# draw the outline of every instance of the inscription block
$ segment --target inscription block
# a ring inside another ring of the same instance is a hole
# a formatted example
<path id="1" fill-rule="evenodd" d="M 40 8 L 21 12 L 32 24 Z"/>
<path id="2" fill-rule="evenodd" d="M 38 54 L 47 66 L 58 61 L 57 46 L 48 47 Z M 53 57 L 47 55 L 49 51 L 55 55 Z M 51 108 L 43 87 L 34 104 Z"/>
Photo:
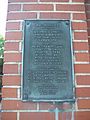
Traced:
<path id="1" fill-rule="evenodd" d="M 22 100 L 33 101 L 72 101 L 74 96 L 73 93 L 73 74 L 72 55 L 70 29 L 70 21 L 68 20 L 27 20 L 25 21 L 24 30 L 24 41 L 23 60 L 23 78 L 22 95 Z"/>

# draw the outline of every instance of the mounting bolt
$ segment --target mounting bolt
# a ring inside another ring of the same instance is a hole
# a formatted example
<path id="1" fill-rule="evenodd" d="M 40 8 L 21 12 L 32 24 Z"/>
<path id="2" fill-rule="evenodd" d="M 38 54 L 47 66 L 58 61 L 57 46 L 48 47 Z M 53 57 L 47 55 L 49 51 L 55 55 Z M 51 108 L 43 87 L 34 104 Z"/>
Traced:
<path id="1" fill-rule="evenodd" d="M 26 24 L 29 25 L 29 23 Z"/>
<path id="2" fill-rule="evenodd" d="M 69 21 L 66 21 L 66 25 L 69 25 Z"/>

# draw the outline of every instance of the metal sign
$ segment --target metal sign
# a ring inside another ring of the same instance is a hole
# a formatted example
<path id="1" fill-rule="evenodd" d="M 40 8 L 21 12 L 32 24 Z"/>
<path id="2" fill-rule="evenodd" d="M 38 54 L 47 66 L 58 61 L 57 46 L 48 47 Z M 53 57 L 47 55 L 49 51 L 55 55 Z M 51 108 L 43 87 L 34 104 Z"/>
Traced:
<path id="1" fill-rule="evenodd" d="M 22 95 L 22 99 L 28 101 L 73 101 L 74 96 L 73 91 L 73 74 L 72 55 L 72 48 L 70 32 L 70 21 L 68 20 L 26 20 L 24 26 L 24 41 L 23 60 L 23 71 L 22 75 L 23 75 Z"/>

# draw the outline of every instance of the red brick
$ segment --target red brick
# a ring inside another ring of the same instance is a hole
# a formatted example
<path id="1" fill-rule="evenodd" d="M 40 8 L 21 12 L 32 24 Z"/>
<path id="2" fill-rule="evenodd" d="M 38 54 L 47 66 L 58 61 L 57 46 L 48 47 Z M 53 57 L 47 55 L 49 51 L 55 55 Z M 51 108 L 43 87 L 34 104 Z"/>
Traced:
<path id="1" fill-rule="evenodd" d="M 36 103 L 30 102 L 23 102 L 15 100 L 3 100 L 2 103 L 2 109 L 5 110 L 35 110 L 36 108 Z"/>
<path id="2" fill-rule="evenodd" d="M 90 99 L 80 99 L 79 101 L 78 99 L 78 104 L 77 104 L 79 109 L 90 109 Z M 89 90 L 88 92 L 90 92 Z"/>
<path id="3" fill-rule="evenodd" d="M 4 64 L 3 70 L 4 74 L 17 74 L 18 72 L 18 65 L 16 64 Z"/>
<path id="4" fill-rule="evenodd" d="M 85 0 L 86 3 L 90 3 L 90 0 Z"/>
<path id="5" fill-rule="evenodd" d="M 76 76 L 76 80 L 78 85 L 90 85 L 90 76 L 86 75 L 87 76 L 82 75 L 84 76 Z"/>
<path id="6" fill-rule="evenodd" d="M 74 32 L 74 39 L 77 40 L 88 40 L 88 36 L 87 32 Z"/>
<path id="7" fill-rule="evenodd" d="M 21 5 L 19 4 L 9 4 L 8 7 L 8 12 L 13 11 L 20 11 L 21 9 Z"/>
<path id="8" fill-rule="evenodd" d="M 6 32 L 6 40 L 21 40 L 22 38 L 22 32 Z"/>
<path id="9" fill-rule="evenodd" d="M 4 61 L 7 62 L 21 62 L 22 57 L 20 53 L 4 53 Z"/>
<path id="10" fill-rule="evenodd" d="M 2 120 L 17 120 L 17 113 L 15 112 L 3 112 L 1 113 L 2 117 Z"/>
<path id="11" fill-rule="evenodd" d="M 86 7 L 86 11 L 90 11 L 90 5 L 86 5 L 85 9 Z"/>
<path id="12" fill-rule="evenodd" d="M 88 19 L 90 19 L 90 13 L 88 11 L 87 14 L 86 14 Z"/>
<path id="13" fill-rule="evenodd" d="M 54 107 L 53 103 L 49 104 L 51 103 L 40 103 L 39 106 L 40 106 L 40 110 L 48 110 L 46 109 L 50 110 L 54 109 Z"/>
<path id="14" fill-rule="evenodd" d="M 89 48 L 88 43 L 86 42 L 74 42 L 74 50 L 78 51 L 83 50 L 88 50 Z"/>
<path id="15" fill-rule="evenodd" d="M 4 50 L 7 51 L 18 51 L 19 49 L 19 43 L 17 42 L 6 42 L 4 46 Z"/>
<path id="16" fill-rule="evenodd" d="M 71 104 L 67 103 L 58 104 L 48 103 L 42 103 L 38 104 L 40 105 L 40 110 L 48 110 L 46 109 L 51 110 L 55 110 L 56 108 L 64 110 L 67 109 L 71 109 L 72 108 Z"/>
<path id="17" fill-rule="evenodd" d="M 84 62 L 89 62 L 89 54 L 87 53 L 75 53 L 75 57 L 76 61 L 82 62 L 86 61 Z"/>
<path id="18" fill-rule="evenodd" d="M 17 13 L 8 13 L 7 18 L 7 20 L 18 20 L 31 19 L 36 18 L 37 14 L 34 12 L 19 12 Z"/>
<path id="19" fill-rule="evenodd" d="M 20 78 L 21 80 L 20 76 L 3 76 L 3 78 L 2 82 L 3 86 L 7 86 L 16 85 L 20 85 Z"/>
<path id="20" fill-rule="evenodd" d="M 43 113 L 38 112 L 28 113 L 30 112 L 26 113 L 22 112 L 21 114 L 20 112 L 20 120 L 25 120 L 27 117 L 27 120 L 55 120 L 55 116 L 54 113 L 50 112 L 52 113 L 47 112 L 49 113 L 45 112 L 41 112 Z"/>
<path id="21" fill-rule="evenodd" d="M 90 28 L 88 26 L 87 30 L 88 36 L 88 40 L 90 44 L 89 38 L 90 36 Z"/>
<path id="22" fill-rule="evenodd" d="M 19 109 L 24 110 L 33 110 L 37 109 L 37 103 L 31 102 L 22 102 L 20 101 Z"/>
<path id="23" fill-rule="evenodd" d="M 90 21 L 87 21 L 87 27 L 90 28 Z"/>
<path id="24" fill-rule="evenodd" d="M 20 22 L 7 22 L 6 26 L 6 30 L 20 30 Z"/>
<path id="25" fill-rule="evenodd" d="M 57 120 L 68 120 L 66 119 L 71 120 L 72 120 L 72 113 L 70 112 L 63 112 L 59 113 L 59 119 Z"/>
<path id="26" fill-rule="evenodd" d="M 88 36 L 90 36 L 90 29 L 88 29 Z"/>
<path id="27" fill-rule="evenodd" d="M 64 1 L 60 0 L 39 0 L 42 2 L 69 2 L 69 0 L 62 0 Z"/>
<path id="28" fill-rule="evenodd" d="M 81 111 L 79 112 L 80 111 L 74 113 L 75 119 L 76 120 L 90 120 L 90 111 Z"/>
<path id="29" fill-rule="evenodd" d="M 5 98 L 16 98 L 17 96 L 17 89 L 15 88 L 2 88 L 2 97 Z"/>
<path id="30" fill-rule="evenodd" d="M 9 3 L 14 2 L 37 2 L 37 0 L 8 0 Z"/>
<path id="31" fill-rule="evenodd" d="M 20 64 L 20 74 L 22 71 L 22 64 Z"/>
<path id="32" fill-rule="evenodd" d="M 2 103 L 2 109 L 5 110 L 17 110 L 19 106 L 19 101 L 13 100 L 9 101 L 7 100 L 3 100 Z"/>
<path id="33" fill-rule="evenodd" d="M 75 73 L 90 73 L 90 64 L 76 64 L 75 67 Z"/>
<path id="34" fill-rule="evenodd" d="M 76 20 L 86 20 L 86 14 L 84 13 L 73 13 L 73 19 Z"/>
<path id="35" fill-rule="evenodd" d="M 90 38 L 88 38 L 88 39 L 89 49 L 90 47 Z"/>
<path id="36" fill-rule="evenodd" d="M 23 10 L 28 11 L 52 11 L 53 9 L 53 5 L 51 4 L 24 4 L 23 9 Z"/>
<path id="37" fill-rule="evenodd" d="M 75 30 L 87 30 L 87 26 L 86 22 L 72 22 L 72 29 Z"/>
<path id="38" fill-rule="evenodd" d="M 72 2 L 84 2 L 86 0 L 72 0 Z"/>
<path id="39" fill-rule="evenodd" d="M 70 5 L 68 4 L 62 4 L 64 5 L 60 4 L 57 4 L 56 6 L 56 10 L 59 11 L 85 11 L 85 6 L 84 5 L 80 5 L 74 4 L 75 5 L 71 4 Z"/>
<path id="40" fill-rule="evenodd" d="M 76 88 L 76 97 L 90 97 L 90 88 Z"/>
<path id="41" fill-rule="evenodd" d="M 41 18 L 45 19 L 43 18 L 48 19 L 70 19 L 70 14 L 68 13 L 56 13 L 58 12 L 54 13 L 56 12 L 52 13 L 48 12 L 49 13 L 40 13 L 40 18 Z"/>

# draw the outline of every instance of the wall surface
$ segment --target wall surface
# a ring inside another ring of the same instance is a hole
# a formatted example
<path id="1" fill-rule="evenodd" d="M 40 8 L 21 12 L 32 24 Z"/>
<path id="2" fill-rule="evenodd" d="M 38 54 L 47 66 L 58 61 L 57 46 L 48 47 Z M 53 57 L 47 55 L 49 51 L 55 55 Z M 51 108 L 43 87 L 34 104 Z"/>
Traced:
<path id="1" fill-rule="evenodd" d="M 89 54 L 88 35 L 87 31 L 87 27 L 86 16 L 84 0 L 8 0 L 8 11 L 7 15 L 6 36 L 5 46 L 4 59 L 4 66 L 3 70 L 4 74 L 3 79 L 2 98 L 3 96 L 2 105 L 2 120 L 90 120 L 90 73 Z M 56 102 L 49 103 L 45 103 L 41 102 L 37 103 L 31 102 L 22 102 L 21 99 L 21 73 L 22 59 L 21 61 L 22 55 L 22 49 L 23 29 L 22 25 L 24 19 L 70 19 L 72 23 L 72 32 L 73 52 L 74 50 L 73 56 L 73 60 L 75 72 L 74 77 L 76 91 L 75 92 L 76 98 L 75 103 L 54 103 Z M 88 26 L 90 26 L 89 23 L 88 21 Z M 89 0 L 86 1 L 90 3 Z M 87 9 L 90 9 L 88 6 Z M 88 15 L 88 19 L 89 17 L 90 15 Z"/>
<path id="2" fill-rule="evenodd" d="M 89 48 L 89 60 L 90 58 L 90 0 L 86 0 L 85 3 L 86 12 L 87 24 L 88 36 Z"/>

